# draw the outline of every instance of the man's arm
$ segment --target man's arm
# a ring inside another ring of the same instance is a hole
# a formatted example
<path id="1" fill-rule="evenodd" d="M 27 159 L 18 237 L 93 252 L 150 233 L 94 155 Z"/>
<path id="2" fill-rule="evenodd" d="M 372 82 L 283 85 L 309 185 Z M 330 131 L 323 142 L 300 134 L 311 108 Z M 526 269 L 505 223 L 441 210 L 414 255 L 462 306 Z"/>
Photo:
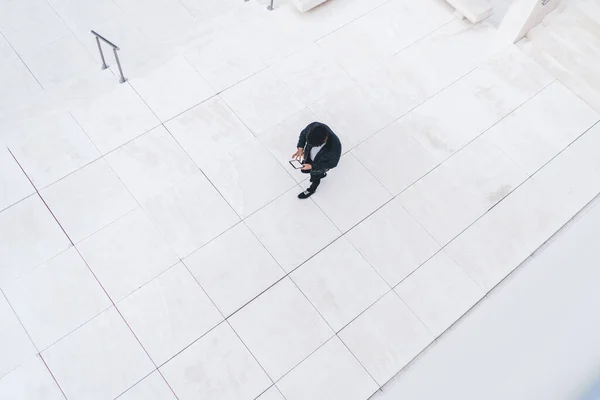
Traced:
<path id="1" fill-rule="evenodd" d="M 304 148 L 306 144 L 307 136 L 310 131 L 316 123 L 317 122 L 313 122 L 301 131 L 298 142 L 297 147 L 298 148 Z"/>

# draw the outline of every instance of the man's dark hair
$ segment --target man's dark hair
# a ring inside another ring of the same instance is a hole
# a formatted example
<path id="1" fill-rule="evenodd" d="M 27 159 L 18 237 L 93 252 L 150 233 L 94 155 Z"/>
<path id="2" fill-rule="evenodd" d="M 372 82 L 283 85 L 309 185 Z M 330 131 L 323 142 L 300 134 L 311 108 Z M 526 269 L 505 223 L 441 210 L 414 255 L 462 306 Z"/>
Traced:
<path id="1" fill-rule="evenodd" d="M 309 133 L 307 136 L 307 141 L 309 145 L 314 146 L 319 146 L 325 143 L 328 136 L 328 131 L 326 127 L 322 126 L 315 126 Z"/>

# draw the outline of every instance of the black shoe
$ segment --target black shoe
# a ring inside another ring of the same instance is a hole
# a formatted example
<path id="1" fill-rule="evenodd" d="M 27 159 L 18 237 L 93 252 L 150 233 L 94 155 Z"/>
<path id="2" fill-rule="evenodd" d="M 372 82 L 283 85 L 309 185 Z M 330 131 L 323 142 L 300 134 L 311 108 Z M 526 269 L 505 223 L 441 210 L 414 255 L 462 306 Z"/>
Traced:
<path id="1" fill-rule="evenodd" d="M 299 194 L 298 197 L 300 199 L 305 199 L 311 196 L 314 192 L 307 190 L 305 190 L 305 191 Z"/>

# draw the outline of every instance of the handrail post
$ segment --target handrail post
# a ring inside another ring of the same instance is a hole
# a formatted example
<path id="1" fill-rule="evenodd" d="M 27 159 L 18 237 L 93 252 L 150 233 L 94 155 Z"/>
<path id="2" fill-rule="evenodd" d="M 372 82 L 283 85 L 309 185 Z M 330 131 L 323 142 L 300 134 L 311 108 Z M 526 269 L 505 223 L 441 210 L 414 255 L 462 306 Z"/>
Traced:
<path id="1" fill-rule="evenodd" d="M 102 36 L 93 30 L 90 31 L 95 37 L 96 42 L 99 50 L 102 62 L 102 70 L 109 68 L 105 61 L 105 59 L 100 41 L 101 40 L 110 46 L 113 50 L 114 57 L 118 67 L 120 77 L 119 82 L 122 83 L 126 82 L 127 79 L 124 76 L 122 68 L 118 54 L 119 47 Z"/>
<path id="2" fill-rule="evenodd" d="M 121 65 L 116 48 L 113 48 L 113 51 L 115 58 L 119 71 L 120 75 L 120 79 L 119 81 L 120 83 L 124 83 L 126 80 L 126 78 L 124 77 Z"/>
<path id="3" fill-rule="evenodd" d="M 103 70 L 107 68 L 108 68 L 108 66 L 105 61 L 104 55 L 103 53 L 101 44 L 99 39 L 98 36 L 95 36 L 95 37 L 100 54 L 102 62 L 102 66 L 101 69 Z"/>

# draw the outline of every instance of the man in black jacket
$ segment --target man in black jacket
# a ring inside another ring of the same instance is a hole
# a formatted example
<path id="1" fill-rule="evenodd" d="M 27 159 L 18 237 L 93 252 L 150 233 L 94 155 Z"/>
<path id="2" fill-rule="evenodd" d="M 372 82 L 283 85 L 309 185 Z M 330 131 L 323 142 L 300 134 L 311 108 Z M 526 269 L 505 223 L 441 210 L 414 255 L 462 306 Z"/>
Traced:
<path id="1" fill-rule="evenodd" d="M 311 196 L 316 190 L 320 183 L 321 179 L 327 176 L 327 171 L 337 166 L 341 156 L 342 148 L 340 140 L 327 125 L 319 122 L 314 122 L 305 127 L 300 134 L 296 152 L 292 157 L 302 162 L 303 166 L 301 170 L 304 173 L 310 173 L 310 180 L 311 184 L 309 188 L 297 196 L 301 199 L 305 199 Z"/>

